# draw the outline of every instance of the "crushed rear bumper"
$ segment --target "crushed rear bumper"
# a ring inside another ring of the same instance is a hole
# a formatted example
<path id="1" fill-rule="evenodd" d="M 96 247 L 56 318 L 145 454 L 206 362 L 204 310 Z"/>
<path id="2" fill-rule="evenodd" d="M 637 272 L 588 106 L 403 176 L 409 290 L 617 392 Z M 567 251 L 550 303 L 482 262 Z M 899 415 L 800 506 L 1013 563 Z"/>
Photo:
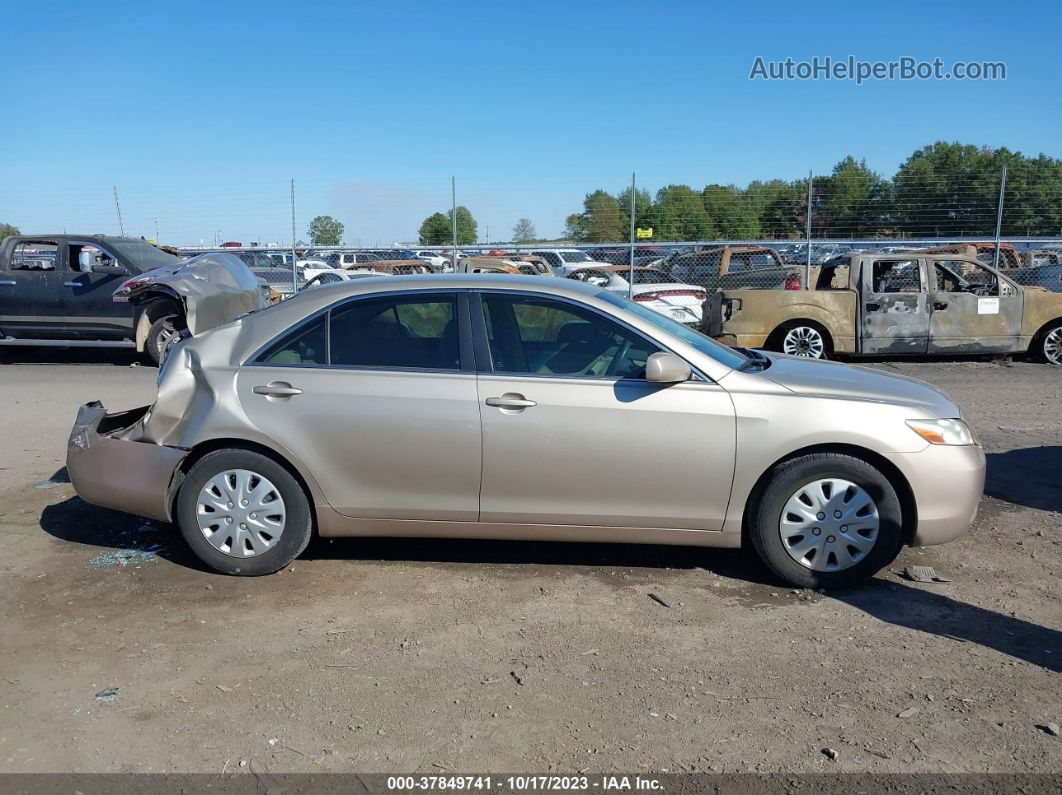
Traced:
<path id="1" fill-rule="evenodd" d="M 136 440 L 138 424 L 149 412 L 150 406 L 109 414 L 100 402 L 95 401 L 80 407 L 69 438 L 67 453 L 67 470 L 77 494 L 88 503 L 164 521 L 170 521 L 172 497 L 179 465 L 188 453 L 184 450 Z"/>

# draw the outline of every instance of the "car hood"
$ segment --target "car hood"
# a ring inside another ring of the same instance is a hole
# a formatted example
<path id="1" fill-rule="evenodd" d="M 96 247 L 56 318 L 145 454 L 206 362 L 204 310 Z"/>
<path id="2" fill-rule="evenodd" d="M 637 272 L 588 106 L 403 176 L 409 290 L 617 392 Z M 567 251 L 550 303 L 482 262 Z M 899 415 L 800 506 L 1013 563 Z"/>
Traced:
<path id="1" fill-rule="evenodd" d="M 924 411 L 934 418 L 956 418 L 961 415 L 957 404 L 943 391 L 929 384 L 910 377 L 882 372 L 873 368 L 783 355 L 771 352 L 763 352 L 773 362 L 763 375 L 775 383 L 798 394 L 907 405 Z"/>
<path id="2" fill-rule="evenodd" d="M 268 306 L 268 300 L 259 280 L 242 260 L 233 254 L 211 253 L 194 257 L 178 264 L 148 271 L 125 283 L 114 292 L 114 300 L 136 303 L 139 297 L 161 290 L 175 295 L 183 302 L 188 331 L 194 335 L 224 324 L 243 314 Z"/>

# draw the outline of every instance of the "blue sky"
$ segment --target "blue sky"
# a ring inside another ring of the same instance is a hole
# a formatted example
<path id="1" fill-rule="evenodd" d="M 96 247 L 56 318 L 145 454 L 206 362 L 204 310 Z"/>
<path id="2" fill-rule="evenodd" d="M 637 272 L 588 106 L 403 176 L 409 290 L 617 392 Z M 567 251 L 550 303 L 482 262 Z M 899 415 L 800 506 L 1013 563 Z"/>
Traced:
<path id="1" fill-rule="evenodd" d="M 346 241 L 370 244 L 413 239 L 424 215 L 450 205 L 450 175 L 458 177 L 458 197 L 495 239 L 506 239 L 519 216 L 531 217 L 541 235 L 556 235 L 592 188 L 619 191 L 637 170 L 639 185 L 728 183 L 826 172 L 849 152 L 888 175 L 916 148 L 942 138 L 1062 157 L 1061 60 L 1057 54 L 1062 7 L 1058 2 L 936 4 L 629 2 L 284 3 L 262 0 L 254 3 L 18 3 L 4 13 L 9 44 L 0 54 L 7 120 L 0 127 L 0 219 L 30 231 L 118 231 L 111 186 L 119 187 L 126 232 L 153 237 L 157 217 L 163 241 L 187 244 L 210 239 L 290 241 L 289 179 L 296 179 L 298 233 L 318 213 L 334 214 L 347 226 Z M 754 60 L 850 55 L 863 60 L 923 59 L 1005 61 L 1006 81 L 766 82 L 747 79 Z"/>

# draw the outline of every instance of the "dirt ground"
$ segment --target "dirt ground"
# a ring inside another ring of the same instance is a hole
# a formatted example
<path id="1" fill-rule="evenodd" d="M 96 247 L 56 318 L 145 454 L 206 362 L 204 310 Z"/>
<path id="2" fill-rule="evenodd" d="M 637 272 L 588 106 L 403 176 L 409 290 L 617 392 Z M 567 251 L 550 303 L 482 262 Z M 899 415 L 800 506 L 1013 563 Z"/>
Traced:
<path id="1" fill-rule="evenodd" d="M 990 454 L 988 491 L 972 534 L 954 544 L 906 552 L 871 584 L 831 596 L 786 588 L 743 552 L 676 548 L 448 541 L 318 541 L 285 573 L 258 579 L 229 578 L 202 570 L 170 528 L 82 503 L 68 484 L 37 486 L 63 469 L 66 436 L 78 404 L 101 397 L 112 410 L 151 402 L 155 373 L 124 354 L 48 351 L 5 355 L 0 374 L 0 705 L 0 772 L 67 771 L 275 771 L 467 772 L 471 771 L 1062 772 L 1062 740 L 1047 727 L 1062 722 L 1062 534 L 1062 374 L 1045 365 L 991 361 L 876 364 L 941 385 L 959 400 Z M 897 575 L 908 564 L 929 564 L 952 582 L 918 586 Z"/>

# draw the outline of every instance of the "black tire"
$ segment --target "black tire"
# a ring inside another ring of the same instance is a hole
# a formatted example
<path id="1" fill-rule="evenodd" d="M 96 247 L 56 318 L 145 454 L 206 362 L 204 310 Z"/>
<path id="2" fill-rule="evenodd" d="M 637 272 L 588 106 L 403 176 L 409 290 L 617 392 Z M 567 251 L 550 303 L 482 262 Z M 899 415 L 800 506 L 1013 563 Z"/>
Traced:
<path id="1" fill-rule="evenodd" d="M 814 453 L 790 460 L 780 465 L 772 472 L 750 507 L 748 527 L 749 538 L 758 555 L 772 572 L 789 583 L 806 588 L 825 589 L 848 587 L 867 580 L 892 561 L 900 551 L 903 528 L 901 503 L 892 484 L 877 468 L 862 459 L 839 453 Z M 878 534 L 874 545 L 863 558 L 849 568 L 837 571 L 816 571 L 803 565 L 790 556 L 782 539 L 779 526 L 786 503 L 802 487 L 817 479 L 838 478 L 847 480 L 865 490 L 876 504 L 879 520 Z"/>
<path id="2" fill-rule="evenodd" d="M 825 360 L 831 358 L 833 351 L 833 341 L 828 331 L 813 321 L 800 320 L 788 322 L 774 331 L 769 338 L 768 348 L 780 353 L 814 359 Z M 804 341 L 793 341 L 798 348 L 808 348 L 806 353 L 786 352 L 786 340 L 791 335 L 805 337 Z"/>
<path id="3" fill-rule="evenodd" d="M 253 451 L 234 449 L 226 449 L 207 454 L 192 467 L 182 484 L 176 502 L 177 521 L 182 535 L 192 550 L 205 564 L 218 571 L 230 575 L 257 576 L 273 573 L 285 567 L 304 551 L 312 536 L 312 513 L 308 497 L 300 484 L 287 469 L 272 459 Z M 210 479 L 226 471 L 236 469 L 248 470 L 266 478 L 273 484 L 283 499 L 286 512 L 286 521 L 275 546 L 253 557 L 243 558 L 227 554 L 214 547 L 200 530 L 197 515 L 197 502 L 201 491 Z"/>
<path id="4" fill-rule="evenodd" d="M 1033 345 L 1033 351 L 1037 358 L 1051 365 L 1062 366 L 1062 323 L 1057 322 L 1042 331 L 1037 337 Z"/>
<path id="5" fill-rule="evenodd" d="M 156 366 L 160 365 L 173 342 L 177 339 L 180 331 L 183 326 L 179 315 L 173 314 L 160 317 L 152 323 L 145 340 L 145 351 L 150 359 Z"/>

